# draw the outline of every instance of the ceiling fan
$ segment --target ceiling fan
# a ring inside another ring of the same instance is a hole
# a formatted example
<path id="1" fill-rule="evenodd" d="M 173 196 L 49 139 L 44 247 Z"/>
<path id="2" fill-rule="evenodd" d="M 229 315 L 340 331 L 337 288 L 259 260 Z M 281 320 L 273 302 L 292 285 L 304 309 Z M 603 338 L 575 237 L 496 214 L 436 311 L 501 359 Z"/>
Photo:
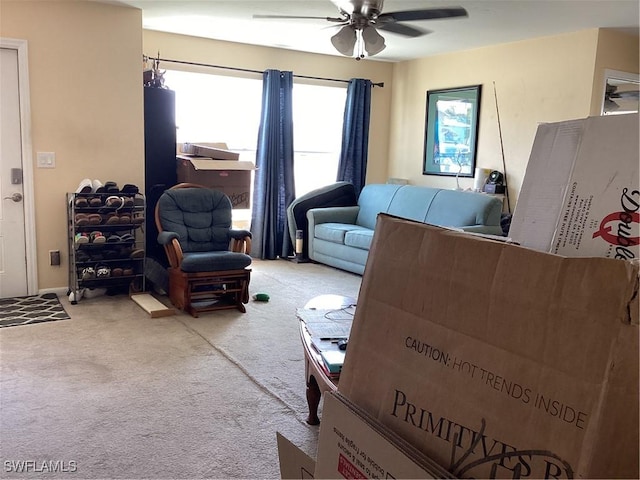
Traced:
<path id="1" fill-rule="evenodd" d="M 384 0 L 331 0 L 338 8 L 340 17 L 289 16 L 285 15 L 252 15 L 255 18 L 290 19 L 322 19 L 341 27 L 339 31 L 331 37 L 331 42 L 338 52 L 346 56 L 353 56 L 356 43 L 358 47 L 356 59 L 364 58 L 364 50 L 369 57 L 380 53 L 385 47 L 385 40 L 377 30 L 381 30 L 413 38 L 428 34 L 430 31 L 403 24 L 402 22 L 451 18 L 468 16 L 467 11 L 461 7 L 428 8 L 417 10 L 411 10 L 382 13 Z"/>
<path id="2" fill-rule="evenodd" d="M 618 85 L 607 82 L 606 87 L 604 105 L 606 111 L 615 111 L 620 109 L 620 105 L 614 101 L 615 99 L 622 100 L 626 100 L 637 103 L 640 97 L 640 91 L 636 90 L 618 91 Z M 637 104 L 635 108 L 637 109 Z"/>

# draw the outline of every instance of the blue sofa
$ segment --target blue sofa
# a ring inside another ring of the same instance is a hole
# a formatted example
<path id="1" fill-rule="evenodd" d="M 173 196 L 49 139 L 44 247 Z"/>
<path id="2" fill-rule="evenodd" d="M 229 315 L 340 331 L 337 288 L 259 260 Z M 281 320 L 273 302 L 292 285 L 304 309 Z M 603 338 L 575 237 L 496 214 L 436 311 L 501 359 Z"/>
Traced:
<path id="1" fill-rule="evenodd" d="M 490 195 L 479 193 L 406 185 L 380 184 L 370 184 L 363 188 L 357 200 L 357 205 L 349 206 L 321 208 L 312 208 L 307 211 L 308 231 L 307 237 L 308 255 L 311 260 L 362 275 L 364 270 L 375 227 L 378 214 L 383 212 L 400 217 L 440 226 L 458 228 L 465 231 L 495 235 L 502 235 L 501 221 L 502 201 Z"/>

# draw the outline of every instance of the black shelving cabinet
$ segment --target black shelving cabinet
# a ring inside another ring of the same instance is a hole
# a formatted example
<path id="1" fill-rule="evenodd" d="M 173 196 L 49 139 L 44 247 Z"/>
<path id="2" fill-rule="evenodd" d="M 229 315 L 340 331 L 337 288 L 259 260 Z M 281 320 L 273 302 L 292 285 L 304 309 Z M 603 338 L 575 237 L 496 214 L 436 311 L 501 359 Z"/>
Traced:
<path id="1" fill-rule="evenodd" d="M 156 203 L 164 191 L 177 183 L 176 162 L 176 132 L 175 109 L 175 92 L 168 89 L 148 87 L 144 87 L 144 120 L 145 142 L 145 158 L 146 236 L 146 246 L 147 257 L 151 258 L 166 267 L 168 264 L 164 250 L 157 242 L 158 233 L 154 216 Z"/>

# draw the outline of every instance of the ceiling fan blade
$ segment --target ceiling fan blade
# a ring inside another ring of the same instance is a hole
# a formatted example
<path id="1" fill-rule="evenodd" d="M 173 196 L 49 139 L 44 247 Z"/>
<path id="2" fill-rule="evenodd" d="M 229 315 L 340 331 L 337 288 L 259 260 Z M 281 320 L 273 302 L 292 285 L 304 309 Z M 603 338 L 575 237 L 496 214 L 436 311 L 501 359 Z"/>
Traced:
<path id="1" fill-rule="evenodd" d="M 339 17 L 328 17 L 306 16 L 298 16 L 276 15 L 268 15 L 254 14 L 251 18 L 258 19 L 304 19 L 325 20 L 331 22 L 342 22 L 348 19 L 345 17 L 337 18 Z"/>
<path id="2" fill-rule="evenodd" d="M 640 92 L 638 91 L 624 91 L 622 92 L 616 92 L 610 95 L 611 98 L 617 98 L 626 99 L 633 98 L 637 99 L 640 98 Z"/>
<path id="3" fill-rule="evenodd" d="M 436 8 L 416 10 L 401 11 L 385 13 L 380 14 L 377 19 L 380 22 L 396 22 L 409 21 L 426 20 L 450 18 L 461 17 L 467 17 L 468 13 L 463 7 L 447 7 L 445 8 Z"/>
<path id="4" fill-rule="evenodd" d="M 604 106 L 606 111 L 614 111 L 619 110 L 620 106 L 616 103 L 613 101 L 609 99 L 605 99 Z"/>
<path id="5" fill-rule="evenodd" d="M 392 23 L 384 23 L 377 28 L 386 31 L 413 38 L 422 36 L 432 32 L 427 30 L 418 29 L 404 24 L 391 22 Z"/>

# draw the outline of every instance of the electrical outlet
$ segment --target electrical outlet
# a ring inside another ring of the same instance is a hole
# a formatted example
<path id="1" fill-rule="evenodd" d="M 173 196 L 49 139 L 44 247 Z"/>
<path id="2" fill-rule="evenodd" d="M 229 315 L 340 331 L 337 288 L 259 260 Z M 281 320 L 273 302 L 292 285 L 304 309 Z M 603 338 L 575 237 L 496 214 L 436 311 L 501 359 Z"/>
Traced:
<path id="1" fill-rule="evenodd" d="M 59 250 L 51 250 L 49 251 L 50 259 L 50 265 L 53 266 L 60 266 L 61 263 L 60 252 Z"/>

